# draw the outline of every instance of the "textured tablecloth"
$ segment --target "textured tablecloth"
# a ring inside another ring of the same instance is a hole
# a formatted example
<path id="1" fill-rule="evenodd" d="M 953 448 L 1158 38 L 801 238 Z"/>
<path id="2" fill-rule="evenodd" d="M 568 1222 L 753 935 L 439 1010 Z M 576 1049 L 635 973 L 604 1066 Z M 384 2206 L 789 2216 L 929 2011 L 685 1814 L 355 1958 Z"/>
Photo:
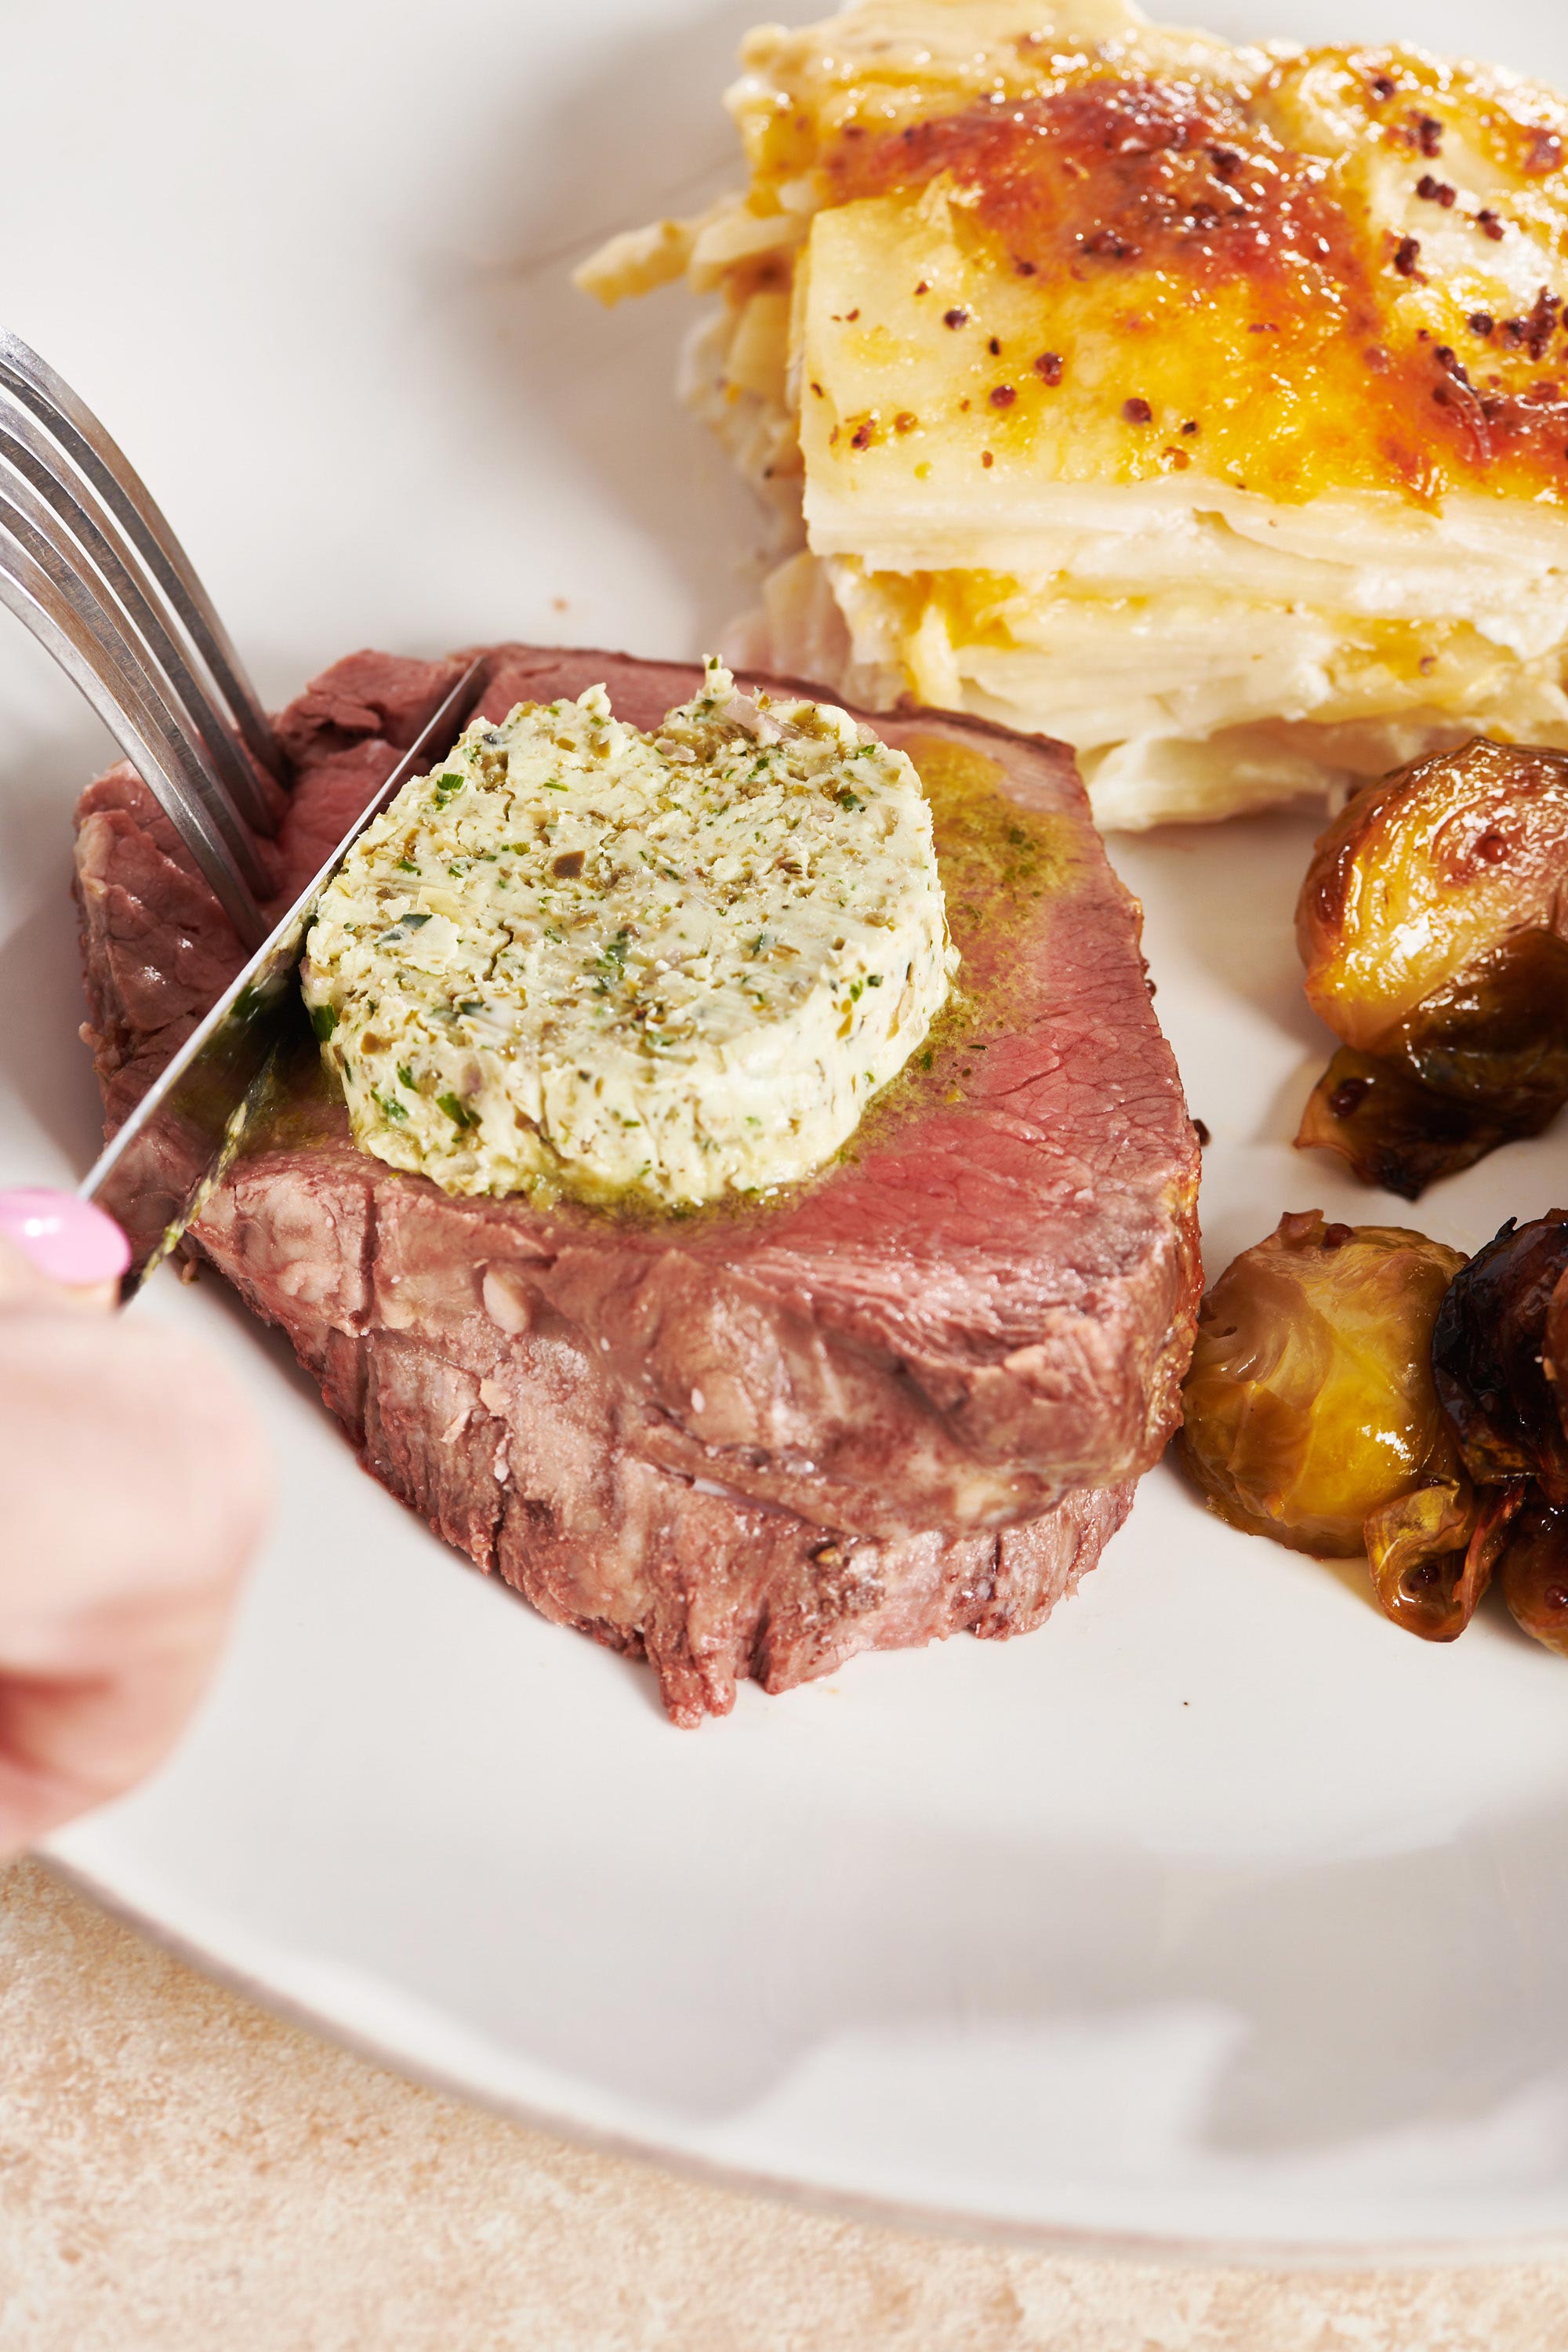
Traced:
<path id="1" fill-rule="evenodd" d="M 277 2021 L 144 1943 L 30 1864 L 0 1875 L 0 2346 L 7 2352 L 1568 2352 L 1568 2264 L 1414 2275 L 1312 2277 L 1150 2267 L 1003 2251 L 841 2222 L 589 2155 L 415 2087 Z"/>

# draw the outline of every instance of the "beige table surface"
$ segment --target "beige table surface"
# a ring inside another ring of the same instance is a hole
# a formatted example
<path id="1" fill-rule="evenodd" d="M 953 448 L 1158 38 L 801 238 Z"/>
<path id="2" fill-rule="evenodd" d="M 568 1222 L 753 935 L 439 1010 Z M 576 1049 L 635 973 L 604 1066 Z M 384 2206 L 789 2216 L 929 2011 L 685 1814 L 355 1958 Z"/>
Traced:
<path id="1" fill-rule="evenodd" d="M 413 2086 L 285 2025 L 144 1943 L 32 1864 L 0 1874 L 0 2347 L 18 2352 L 1568 2352 L 1568 2264 L 1384 2276 L 1311 2277 L 1141 2267 L 921 2238 L 820 2217 L 586 2154 Z"/>

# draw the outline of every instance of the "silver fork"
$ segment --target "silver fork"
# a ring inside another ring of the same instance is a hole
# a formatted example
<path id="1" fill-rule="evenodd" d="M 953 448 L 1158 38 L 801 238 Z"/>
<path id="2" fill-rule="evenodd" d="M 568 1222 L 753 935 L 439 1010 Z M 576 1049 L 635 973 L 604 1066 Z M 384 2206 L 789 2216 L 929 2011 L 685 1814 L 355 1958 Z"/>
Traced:
<path id="1" fill-rule="evenodd" d="M 179 541 L 129 461 L 92 412 L 20 337 L 0 331 L 0 596 L 78 685 L 151 790 L 205 877 L 247 950 L 256 948 L 268 928 L 258 902 L 270 887 L 256 839 L 274 830 L 269 801 L 256 768 L 284 782 L 288 769 L 272 729 L 230 639 Z"/>

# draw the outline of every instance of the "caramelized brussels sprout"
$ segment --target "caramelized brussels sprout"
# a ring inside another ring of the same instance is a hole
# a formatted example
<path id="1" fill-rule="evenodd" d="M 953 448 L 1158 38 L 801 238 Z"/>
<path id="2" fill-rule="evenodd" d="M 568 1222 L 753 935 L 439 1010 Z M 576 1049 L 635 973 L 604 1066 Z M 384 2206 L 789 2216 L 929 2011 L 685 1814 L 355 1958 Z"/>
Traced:
<path id="1" fill-rule="evenodd" d="M 1468 1475 L 1480 1486 L 1483 1507 L 1501 1528 L 1495 1568 L 1505 1600 L 1521 1628 L 1550 1647 L 1568 1655 L 1568 1454 L 1559 1351 L 1568 1340 L 1568 1214 L 1554 1211 L 1519 1228 L 1511 1222 L 1456 1277 L 1436 1318 L 1432 1349 L 1436 1386 Z"/>
<path id="2" fill-rule="evenodd" d="M 1375 1054 L 1342 1046 L 1320 1081 L 1304 1111 L 1296 1143 L 1339 1152 L 1362 1179 L 1413 1201 L 1431 1181 L 1471 1165 L 1502 1143 L 1542 1131 L 1568 1097 L 1568 944 L 1552 933 L 1532 929 L 1516 933 L 1436 991 L 1402 1022 L 1385 1051 Z"/>
<path id="3" fill-rule="evenodd" d="M 1213 1510 L 1234 1525 L 1319 1555 L 1352 1556 L 1363 1550 L 1367 1520 L 1426 1489 L 1440 1496 L 1384 1530 L 1387 1590 L 1395 1595 L 1422 1589 L 1410 1581 L 1426 1559 L 1464 1554 L 1474 1525 L 1474 1503 L 1433 1385 L 1428 1356 L 1433 1323 L 1463 1255 L 1404 1228 L 1330 1224 L 1316 1212 L 1284 1216 L 1273 1235 L 1237 1258 L 1204 1299 L 1193 1363 L 1186 1384 L 1180 1455 Z M 1458 1587 L 1463 1568 L 1445 1572 Z"/>
<path id="4" fill-rule="evenodd" d="M 1275 1234 L 1235 1260 L 1203 1302 L 1178 1454 L 1214 1510 L 1234 1525 L 1319 1555 L 1366 1552 L 1373 1592 L 1387 1617 L 1426 1641 L 1449 1642 L 1464 1630 L 1494 1575 L 1518 1623 L 1537 1640 L 1568 1656 L 1568 1213 L 1557 1210 L 1520 1228 L 1511 1221 L 1473 1261 L 1403 1228 L 1326 1224 L 1321 1213 L 1284 1216 Z"/>
<path id="5" fill-rule="evenodd" d="M 1568 1656 L 1568 1509 L 1552 1506 L 1536 1492 L 1525 1502 L 1510 1534 L 1499 1570 L 1499 1580 L 1505 1601 L 1521 1629 L 1559 1654 Z"/>
<path id="6" fill-rule="evenodd" d="M 1431 1345 L 1435 1384 L 1469 1477 L 1483 1485 L 1533 1478 L 1548 1503 L 1568 1506 L 1568 1450 L 1547 1330 L 1552 1310 L 1568 1264 L 1568 1213 L 1556 1211 L 1517 1229 L 1512 1220 L 1454 1279 L 1436 1316 Z"/>
<path id="7" fill-rule="evenodd" d="M 1356 795 L 1320 840 L 1297 907 L 1297 928 L 1310 1003 L 1344 1044 L 1312 1096 L 1296 1141 L 1338 1151 L 1363 1178 L 1413 1199 L 1434 1179 L 1468 1165 L 1504 1140 L 1541 1131 L 1568 1097 L 1568 945 L 1559 934 L 1568 879 L 1568 755 L 1474 740 L 1458 751 L 1425 758 Z"/>
<path id="8" fill-rule="evenodd" d="M 1309 1001 L 1347 1045 L 1376 1051 L 1420 1003 L 1514 930 L 1557 929 L 1557 900 L 1568 870 L 1568 754 L 1475 740 L 1458 751 L 1421 759 L 1354 795 L 1320 840 L 1298 905 L 1297 926 Z"/>

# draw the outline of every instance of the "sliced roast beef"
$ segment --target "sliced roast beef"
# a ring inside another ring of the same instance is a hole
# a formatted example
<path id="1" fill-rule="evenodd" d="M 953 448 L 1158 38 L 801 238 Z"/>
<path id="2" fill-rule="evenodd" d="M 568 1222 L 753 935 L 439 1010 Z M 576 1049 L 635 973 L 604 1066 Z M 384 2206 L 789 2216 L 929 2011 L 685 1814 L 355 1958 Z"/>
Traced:
<path id="1" fill-rule="evenodd" d="M 780 1688 L 833 1667 L 854 1649 L 1034 1624 L 1095 1558 L 1174 1422 L 1199 1286 L 1194 1226 L 1196 1145 L 1142 974 L 1136 908 L 1111 875 L 1067 751 L 942 714 L 878 719 L 929 777 L 962 971 L 960 1004 L 837 1161 L 781 1201 L 680 1218 L 447 1196 L 358 1152 L 314 1070 L 210 1205 L 198 1244 L 260 1312 L 281 1324 L 374 1469 L 447 1537 L 552 1615 L 652 1659 L 680 1720 L 727 1706 L 738 1675 Z M 77 851 L 91 1029 L 111 1120 L 122 1115 L 240 960 L 238 944 L 131 772 L 120 769 L 84 796 Z M 307 877 L 451 680 L 454 667 L 357 655 L 317 680 L 281 721 L 298 776 L 278 843 L 280 895 Z M 647 727 L 694 689 L 699 672 L 610 656 L 502 646 L 492 655 L 487 713 L 605 683 L 620 717 Z"/>
<path id="2" fill-rule="evenodd" d="M 259 1313 L 280 1325 L 374 1474 L 481 1568 L 500 1573 L 545 1615 L 654 1664 L 668 1713 L 684 1725 L 731 1707 L 737 1680 L 752 1677 L 775 1693 L 832 1670 L 858 1649 L 915 1645 L 963 1629 L 994 1638 L 1030 1630 L 1076 1582 L 1127 1514 L 1132 1488 L 1080 1491 L 1023 1526 L 965 1536 L 933 1530 L 882 1541 L 833 1530 L 740 1496 L 714 1477 L 678 1475 L 647 1460 L 636 1443 L 640 1409 L 575 1326 L 540 1292 L 531 1237 L 497 1204 L 452 1200 L 428 1184 L 400 1180 L 326 1132 L 244 1160 L 202 1223 L 203 1249 Z"/>

